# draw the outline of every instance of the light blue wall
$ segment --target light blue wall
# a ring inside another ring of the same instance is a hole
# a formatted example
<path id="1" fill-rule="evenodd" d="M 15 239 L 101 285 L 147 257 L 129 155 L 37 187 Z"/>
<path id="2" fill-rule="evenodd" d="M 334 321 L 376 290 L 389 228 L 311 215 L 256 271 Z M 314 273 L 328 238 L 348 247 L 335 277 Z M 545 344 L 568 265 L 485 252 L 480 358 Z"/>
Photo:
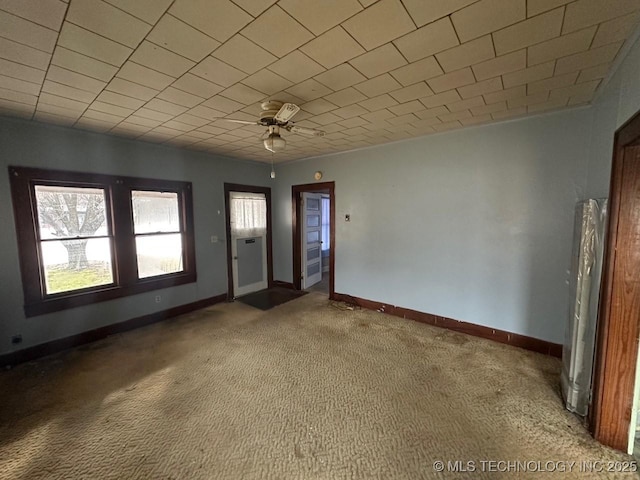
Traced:
<path id="1" fill-rule="evenodd" d="M 614 135 L 616 130 L 640 110 L 640 40 L 637 40 L 616 71 L 615 75 L 611 79 L 593 105 L 594 110 L 588 172 L 588 179 L 586 193 L 587 198 L 608 197 Z"/>
<path id="2" fill-rule="evenodd" d="M 0 225 L 0 325 L 0 355 L 16 349 L 10 342 L 11 335 L 22 334 L 23 342 L 17 348 L 24 348 L 51 340 L 61 338 L 110 324 L 221 294 L 227 292 L 226 246 L 224 242 L 212 244 L 209 237 L 216 235 L 223 241 L 225 236 L 223 183 L 228 182 L 269 186 L 269 168 L 259 164 L 221 158 L 201 153 L 75 130 L 16 120 L 0 119 L 0 173 Z M 197 283 L 132 296 L 46 315 L 25 318 L 22 307 L 23 301 L 17 246 L 7 169 L 8 165 L 16 165 L 188 181 L 193 183 L 196 247 Z M 155 295 L 161 295 L 163 301 L 155 303 Z"/>
<path id="3" fill-rule="evenodd" d="M 315 170 L 324 171 L 323 181 L 336 181 L 336 291 L 560 343 L 563 339 L 568 305 L 567 271 L 569 267 L 575 203 L 584 196 L 590 132 L 591 110 L 586 108 L 463 130 L 357 151 L 287 164 L 277 168 L 276 189 L 274 197 L 274 237 L 275 279 L 292 281 L 291 184 L 312 183 Z M 346 213 L 351 214 L 351 223 L 343 221 Z"/>

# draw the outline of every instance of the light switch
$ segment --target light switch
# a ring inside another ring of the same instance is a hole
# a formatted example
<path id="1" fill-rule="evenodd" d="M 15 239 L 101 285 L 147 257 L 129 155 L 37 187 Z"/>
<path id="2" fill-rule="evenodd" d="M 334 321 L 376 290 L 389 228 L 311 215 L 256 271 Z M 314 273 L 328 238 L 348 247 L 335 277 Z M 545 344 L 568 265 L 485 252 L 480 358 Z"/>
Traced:
<path id="1" fill-rule="evenodd" d="M 345 222 L 350 222 L 350 214 L 345 214 Z"/>
<path id="2" fill-rule="evenodd" d="M 211 243 L 218 243 L 218 236 L 216 235 L 212 235 L 211 238 Z"/>

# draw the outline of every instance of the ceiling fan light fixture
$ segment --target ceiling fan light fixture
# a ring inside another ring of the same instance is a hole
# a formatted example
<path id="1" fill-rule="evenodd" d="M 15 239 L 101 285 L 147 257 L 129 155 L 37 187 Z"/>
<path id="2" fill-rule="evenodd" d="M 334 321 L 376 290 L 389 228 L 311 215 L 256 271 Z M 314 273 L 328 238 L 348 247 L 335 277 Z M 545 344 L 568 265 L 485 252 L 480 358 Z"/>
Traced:
<path id="1" fill-rule="evenodd" d="M 286 146 L 286 142 L 284 138 L 282 138 L 279 134 L 275 133 L 271 133 L 268 137 L 263 140 L 264 147 L 268 150 L 274 153 L 277 153 L 284 150 Z"/>

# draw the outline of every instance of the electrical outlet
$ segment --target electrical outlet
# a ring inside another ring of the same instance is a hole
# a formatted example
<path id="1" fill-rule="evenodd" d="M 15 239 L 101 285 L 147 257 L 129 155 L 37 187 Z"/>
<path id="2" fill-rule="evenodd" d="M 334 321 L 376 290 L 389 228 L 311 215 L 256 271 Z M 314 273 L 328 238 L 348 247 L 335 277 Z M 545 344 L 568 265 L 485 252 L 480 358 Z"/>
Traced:
<path id="1" fill-rule="evenodd" d="M 23 335 L 19 334 L 11 337 L 11 343 L 14 344 L 18 344 L 22 342 L 22 336 Z"/>
<path id="2" fill-rule="evenodd" d="M 161 297 L 162 296 L 159 295 L 155 296 L 155 301 L 156 303 L 160 303 L 161 301 Z"/>

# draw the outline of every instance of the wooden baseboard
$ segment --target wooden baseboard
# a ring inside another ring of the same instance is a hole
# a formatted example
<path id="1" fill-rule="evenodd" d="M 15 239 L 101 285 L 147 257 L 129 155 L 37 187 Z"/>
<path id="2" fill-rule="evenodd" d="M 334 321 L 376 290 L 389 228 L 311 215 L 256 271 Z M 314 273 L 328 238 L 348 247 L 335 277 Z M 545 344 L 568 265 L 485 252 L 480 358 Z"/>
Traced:
<path id="1" fill-rule="evenodd" d="M 274 286 L 291 289 L 294 289 L 293 283 L 292 282 L 288 282 L 276 280 L 274 280 L 273 285 L 274 283 Z"/>
<path id="2" fill-rule="evenodd" d="M 434 326 L 445 328 L 454 331 L 492 340 L 497 342 L 514 346 L 556 357 L 561 358 L 562 354 L 562 345 L 535 338 L 462 321 L 409 309 L 339 293 L 336 293 L 331 299 L 352 303 L 366 309 L 372 310 L 402 318 L 409 319 Z"/>
<path id="3" fill-rule="evenodd" d="M 198 301 L 164 310 L 84 332 L 68 337 L 51 341 L 6 354 L 0 355 L 0 366 L 12 366 L 29 361 L 64 350 L 95 341 L 111 335 L 124 332 L 174 317 L 213 305 L 227 300 L 227 293 L 203 299 Z"/>

